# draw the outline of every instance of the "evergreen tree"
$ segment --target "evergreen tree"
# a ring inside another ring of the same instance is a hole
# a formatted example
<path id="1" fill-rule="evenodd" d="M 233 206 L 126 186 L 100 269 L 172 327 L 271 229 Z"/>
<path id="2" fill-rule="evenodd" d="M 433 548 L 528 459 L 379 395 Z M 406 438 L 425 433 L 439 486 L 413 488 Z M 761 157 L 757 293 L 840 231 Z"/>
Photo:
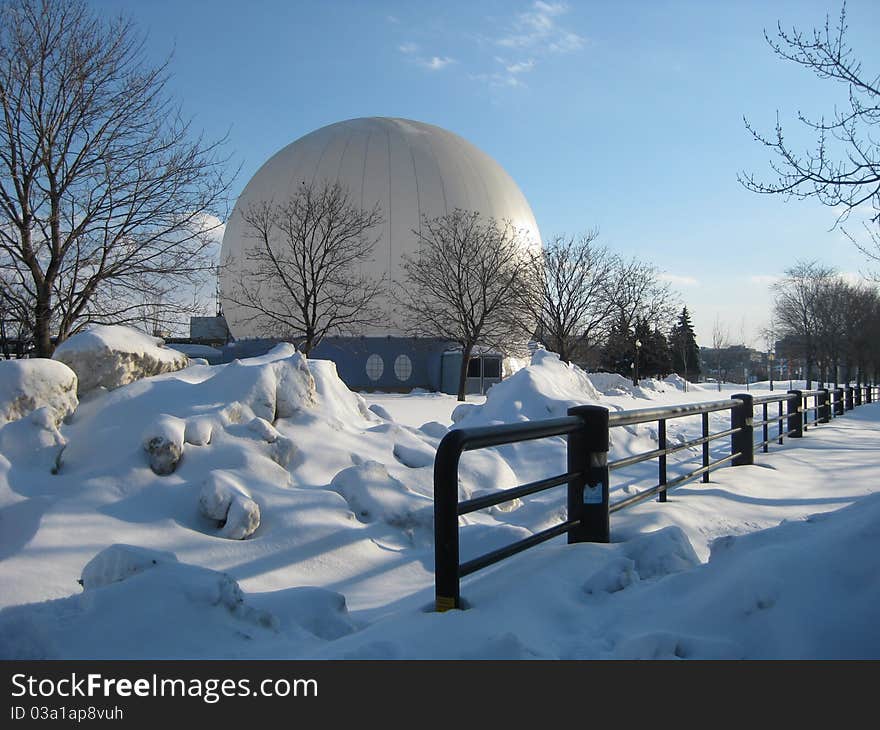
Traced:
<path id="1" fill-rule="evenodd" d="M 695 339 L 695 335 L 688 310 L 685 306 L 670 334 L 669 340 L 672 362 L 672 370 L 691 382 L 695 382 L 700 377 L 700 351 Z"/>
<path id="2" fill-rule="evenodd" d="M 636 337 L 641 343 L 639 350 L 639 377 L 655 377 L 662 378 L 672 373 L 672 363 L 668 339 L 658 328 L 651 329 L 649 323 L 643 320 L 636 325 Z"/>
<path id="3" fill-rule="evenodd" d="M 621 316 L 610 330 L 605 346 L 602 353 L 601 366 L 605 371 L 618 373 L 627 377 L 632 377 L 632 366 L 634 359 L 634 346 L 635 338 L 625 318 Z"/>

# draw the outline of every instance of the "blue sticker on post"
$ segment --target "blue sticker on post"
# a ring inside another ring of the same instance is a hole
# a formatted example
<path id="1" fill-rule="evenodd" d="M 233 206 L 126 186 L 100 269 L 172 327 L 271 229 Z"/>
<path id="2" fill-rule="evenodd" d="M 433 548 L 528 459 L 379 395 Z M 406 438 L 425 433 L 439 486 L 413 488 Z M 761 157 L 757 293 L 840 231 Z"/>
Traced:
<path id="1" fill-rule="evenodd" d="M 594 486 L 585 485 L 583 495 L 583 504 L 601 504 L 603 501 L 603 487 L 602 482 Z"/>

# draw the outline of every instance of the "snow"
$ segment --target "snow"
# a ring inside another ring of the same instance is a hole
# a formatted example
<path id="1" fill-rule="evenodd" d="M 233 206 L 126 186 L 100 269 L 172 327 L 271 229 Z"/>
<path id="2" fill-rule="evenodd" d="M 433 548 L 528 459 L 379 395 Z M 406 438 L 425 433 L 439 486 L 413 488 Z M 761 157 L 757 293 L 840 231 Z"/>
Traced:
<path id="1" fill-rule="evenodd" d="M 58 346 L 52 358 L 66 364 L 75 372 L 78 378 L 78 390 L 80 394 L 99 388 L 113 389 L 147 376 L 178 370 L 187 366 L 188 358 L 183 353 L 164 347 L 164 341 L 122 325 L 95 325 L 84 331 L 73 335 Z"/>
<path id="2" fill-rule="evenodd" d="M 465 610 L 433 613 L 433 454 L 448 429 L 556 417 L 574 405 L 597 403 L 616 410 L 718 399 L 717 390 L 674 380 L 633 383 L 616 375 L 586 373 L 543 351 L 484 396 L 470 396 L 463 406 L 450 396 L 423 392 L 360 395 L 347 390 L 330 362 L 307 359 L 287 344 L 261 357 L 146 376 L 111 390 L 95 389 L 63 422 L 47 403 L 0 428 L 0 658 L 501 658 L 879 658 L 880 640 L 874 609 L 880 596 L 876 557 L 880 528 L 880 466 L 875 458 L 880 429 L 880 404 L 866 405 L 756 457 L 756 464 L 714 471 L 709 484 L 691 483 L 672 492 L 664 505 L 652 501 L 612 514 L 612 544 L 565 544 L 564 537 L 549 541 L 462 580 Z M 476 497 L 565 470 L 565 441 L 555 438 L 462 454 L 458 498 Z M 466 515 L 459 526 L 462 562 L 565 520 L 565 486 Z M 613 430 L 611 459 L 657 447 L 656 423 Z M 656 461 L 613 472 L 612 502 L 656 483 Z M 155 438 L 180 450 L 172 472 L 157 475 L 144 448 Z M 669 443 L 699 434 L 698 416 L 668 422 Z M 669 478 L 693 466 L 699 447 L 669 458 Z M 713 431 L 729 427 L 729 413 L 712 415 Z"/>
<path id="3" fill-rule="evenodd" d="M 74 412 L 78 404 L 76 392 L 77 388 L 77 376 L 75 372 L 62 363 L 47 359 L 36 358 L 21 360 L 0 360 L 0 426 L 7 422 L 19 419 L 40 408 L 48 407 L 55 425 Z"/>

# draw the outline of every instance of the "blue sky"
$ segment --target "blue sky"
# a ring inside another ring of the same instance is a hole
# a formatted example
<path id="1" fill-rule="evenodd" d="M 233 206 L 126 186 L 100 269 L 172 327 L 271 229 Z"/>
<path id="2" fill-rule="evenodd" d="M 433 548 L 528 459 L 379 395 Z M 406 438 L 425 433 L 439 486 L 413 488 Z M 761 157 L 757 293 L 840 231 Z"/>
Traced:
<path id="1" fill-rule="evenodd" d="M 544 237 L 599 227 L 601 242 L 618 252 L 649 260 L 665 272 L 690 308 L 701 344 L 709 344 L 716 316 L 727 326 L 732 340 L 763 347 L 759 331 L 768 322 L 771 303 L 766 283 L 798 258 L 818 259 L 848 273 L 866 269 L 864 258 L 834 229 L 835 213 L 813 201 L 791 201 L 748 193 L 735 179 L 740 170 L 768 173 L 769 153 L 752 141 L 743 123 L 743 114 L 759 129 L 772 131 L 778 109 L 790 142 L 808 144 L 797 135 L 796 112 L 827 113 L 845 98 L 845 90 L 775 57 L 762 36 L 778 23 L 807 30 L 840 13 L 838 2 L 584 1 L 485 0 L 430 2 L 231 0 L 90 0 L 101 13 L 128 13 L 148 35 L 148 53 L 158 60 L 173 49 L 171 91 L 209 138 L 229 133 L 229 151 L 241 170 L 232 190 L 236 195 L 260 165 L 280 148 L 320 126 L 359 116 L 397 116 L 428 122 L 458 133 L 494 157 L 515 179 L 530 202 Z M 880 5 L 876 0 L 849 0 L 849 40 L 870 75 L 880 74 L 880 47 L 876 42 Z"/>

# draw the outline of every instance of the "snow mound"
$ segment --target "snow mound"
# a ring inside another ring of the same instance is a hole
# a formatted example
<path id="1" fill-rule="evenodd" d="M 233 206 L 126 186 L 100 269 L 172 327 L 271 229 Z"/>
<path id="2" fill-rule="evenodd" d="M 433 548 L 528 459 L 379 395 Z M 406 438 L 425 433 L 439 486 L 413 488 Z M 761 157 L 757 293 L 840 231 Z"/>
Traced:
<path id="1" fill-rule="evenodd" d="M 363 397 L 349 389 L 339 376 L 334 362 L 327 360 L 309 360 L 308 365 L 314 378 L 317 395 L 321 402 L 323 415 L 328 418 L 344 424 L 358 423 L 364 420 L 374 422 L 381 420 L 368 406 Z"/>
<path id="2" fill-rule="evenodd" d="M 454 427 L 468 427 L 561 417 L 566 415 L 569 407 L 598 402 L 600 395 L 585 372 L 575 365 L 563 363 L 557 354 L 539 349 L 533 355 L 530 365 L 516 372 L 509 378 L 492 386 L 483 405 L 461 404 L 453 413 Z"/>
<path id="3" fill-rule="evenodd" d="M 340 494 L 360 521 L 368 523 L 378 521 L 382 521 L 392 526 L 406 529 L 418 526 L 431 528 L 433 523 L 433 500 L 411 490 L 398 480 L 390 475 L 383 464 L 370 460 L 358 465 L 347 468 L 339 472 L 332 480 L 330 488 Z"/>
<path id="4" fill-rule="evenodd" d="M 61 465 L 61 456 L 67 442 L 56 426 L 54 412 L 47 406 L 34 411 L 25 417 L 0 427 L 0 453 L 12 464 L 44 472 L 57 473 Z"/>
<path id="5" fill-rule="evenodd" d="M 83 569 L 80 582 L 85 590 L 90 590 L 124 580 L 132 576 L 161 564 L 177 562 L 177 558 L 173 553 L 148 549 L 124 544 L 115 544 L 103 550 L 92 558 Z"/>
<path id="6" fill-rule="evenodd" d="M 82 393 L 101 387 L 111 390 L 148 376 L 180 370 L 188 365 L 188 357 L 181 352 L 164 347 L 163 340 L 120 325 L 96 325 L 67 339 L 55 351 L 52 358 L 67 365 L 76 373 L 78 380 L 78 392 Z"/>
<path id="7" fill-rule="evenodd" d="M 394 443 L 393 454 L 396 459 L 406 466 L 412 468 L 419 468 L 432 466 L 434 461 L 435 451 L 429 445 L 422 443 L 417 444 L 411 443 L 404 443 L 399 441 Z"/>
<path id="8" fill-rule="evenodd" d="M 373 404 L 369 406 L 369 410 L 378 416 L 385 421 L 394 422 L 395 419 L 393 417 L 384 407 L 378 404 Z"/>
<path id="9" fill-rule="evenodd" d="M 591 372 L 588 377 L 597 391 L 603 395 L 608 396 L 632 396 L 635 388 L 631 380 L 617 373 L 597 372 Z"/>
<path id="10" fill-rule="evenodd" d="M 278 639 L 279 621 L 276 616 L 247 602 L 237 582 L 227 574 L 178 562 L 174 555 L 127 546 L 112 546 L 106 555 L 100 553 L 84 570 L 84 584 L 88 581 L 90 588 L 83 593 L 62 599 L 10 607 L 0 611 L 0 656 L 6 659 L 56 659 L 82 657 L 97 659 L 148 658 L 192 658 L 209 643 L 218 657 L 238 658 L 250 650 L 255 639 L 268 644 Z"/>
<path id="11" fill-rule="evenodd" d="M 668 383 L 680 391 L 705 391 L 705 388 L 688 381 L 676 373 L 673 373 L 665 378 L 663 382 Z"/>
<path id="12" fill-rule="evenodd" d="M 7 422 L 17 420 L 42 407 L 48 407 L 56 426 L 65 418 L 74 412 L 78 404 L 77 395 L 77 374 L 64 363 L 42 358 L 23 360 L 0 360 L 0 426 Z"/>

